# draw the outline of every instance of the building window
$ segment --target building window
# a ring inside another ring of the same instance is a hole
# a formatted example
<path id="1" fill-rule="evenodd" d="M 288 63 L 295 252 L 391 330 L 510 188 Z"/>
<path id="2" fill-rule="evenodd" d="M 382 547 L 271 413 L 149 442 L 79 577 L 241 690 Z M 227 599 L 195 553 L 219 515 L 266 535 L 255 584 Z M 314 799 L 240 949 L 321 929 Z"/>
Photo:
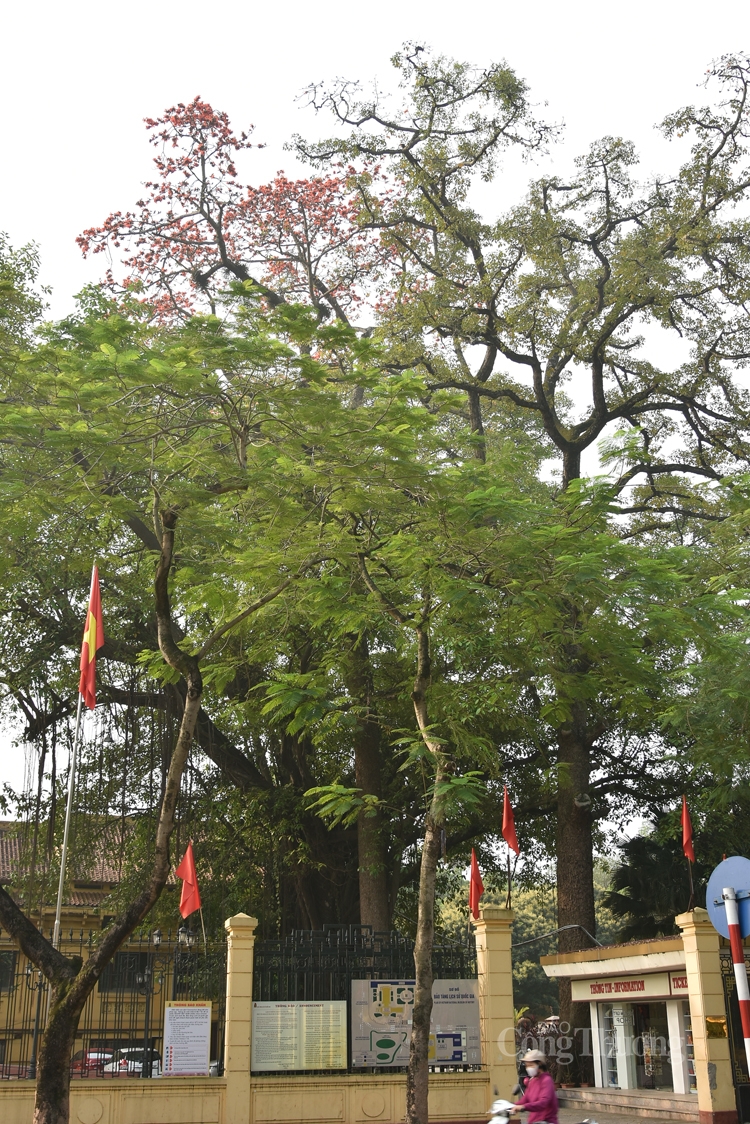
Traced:
<path id="1" fill-rule="evenodd" d="M 137 952 L 121 951 L 116 954 L 114 958 L 103 971 L 99 981 L 99 991 L 104 993 L 111 992 L 136 992 L 139 988 L 139 976 L 143 979 L 148 963 L 148 952 Z"/>
<path id="2" fill-rule="evenodd" d="M 5 950 L 0 952 L 0 992 L 4 992 L 12 990 L 15 981 L 16 961 L 16 952 L 12 950 Z"/>

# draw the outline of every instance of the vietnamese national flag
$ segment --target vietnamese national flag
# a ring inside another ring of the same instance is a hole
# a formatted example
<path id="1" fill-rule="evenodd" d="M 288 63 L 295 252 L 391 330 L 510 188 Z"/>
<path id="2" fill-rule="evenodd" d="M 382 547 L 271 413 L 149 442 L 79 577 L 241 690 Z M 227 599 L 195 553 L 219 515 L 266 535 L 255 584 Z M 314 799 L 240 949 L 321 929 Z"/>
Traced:
<path id="1" fill-rule="evenodd" d="M 176 876 L 183 880 L 179 910 L 183 919 L 187 918 L 190 914 L 201 908 L 201 902 L 191 839 L 182 860 L 176 870 Z"/>
<path id="2" fill-rule="evenodd" d="M 685 795 L 683 795 L 682 802 L 682 826 L 683 838 L 682 842 L 684 855 L 690 861 L 694 863 L 695 859 L 692 824 L 687 804 Z"/>
<path id="3" fill-rule="evenodd" d="M 471 867 L 469 893 L 469 908 L 474 919 L 478 919 L 479 915 L 479 902 L 484 890 L 484 888 L 474 848 L 472 848 L 471 861 Z"/>
<path id="4" fill-rule="evenodd" d="M 98 567 L 93 565 L 90 597 L 83 637 L 80 662 L 80 671 L 79 692 L 88 708 L 94 709 L 96 704 L 96 652 L 105 643 L 98 572 Z"/>
<path id="5" fill-rule="evenodd" d="M 504 784 L 503 820 L 502 821 L 502 835 L 509 847 L 514 851 L 517 856 L 521 853 L 517 838 L 514 821 L 514 816 L 509 797 L 507 788 Z"/>

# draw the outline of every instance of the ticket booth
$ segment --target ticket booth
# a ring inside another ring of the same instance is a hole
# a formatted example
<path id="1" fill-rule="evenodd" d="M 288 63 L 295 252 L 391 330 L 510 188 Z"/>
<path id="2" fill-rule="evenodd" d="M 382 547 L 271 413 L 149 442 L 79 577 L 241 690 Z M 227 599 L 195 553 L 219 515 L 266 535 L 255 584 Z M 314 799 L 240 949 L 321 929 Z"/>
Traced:
<path id="1" fill-rule="evenodd" d="M 692 1040 L 689 1005 L 684 996 L 687 984 L 684 972 L 643 974 L 635 977 L 603 977 L 592 980 L 573 980 L 572 985 L 573 999 L 590 1003 L 596 1086 L 610 1088 L 656 1090 L 680 1093 L 697 1092 L 692 1055 Z"/>
<path id="2" fill-rule="evenodd" d="M 687 977 L 681 939 L 666 939 L 628 947 L 622 946 L 557 957 L 544 957 L 542 963 L 548 975 L 570 978 L 573 1001 L 590 1004 L 595 1084 L 601 1088 L 687 1094 L 697 1092 Z"/>

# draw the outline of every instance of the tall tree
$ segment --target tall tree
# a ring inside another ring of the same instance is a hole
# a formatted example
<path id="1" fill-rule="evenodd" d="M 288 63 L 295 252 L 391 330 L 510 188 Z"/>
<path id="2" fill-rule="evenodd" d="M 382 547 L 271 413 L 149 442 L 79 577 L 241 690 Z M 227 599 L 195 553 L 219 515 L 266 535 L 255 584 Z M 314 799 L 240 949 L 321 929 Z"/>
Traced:
<path id="1" fill-rule="evenodd" d="M 143 657 L 152 677 L 177 686 L 180 705 L 177 736 L 171 749 L 153 844 L 135 893 L 84 963 L 65 956 L 49 943 L 6 891 L 0 888 L 0 919 L 28 956 L 46 975 L 51 987 L 50 1017 L 39 1059 L 35 1119 L 40 1124 L 66 1124 L 69 1117 L 69 1060 L 80 1013 L 104 967 L 157 901 L 170 872 L 169 849 L 182 775 L 201 712 L 204 684 L 222 673 L 221 646 L 316 563 L 317 537 L 304 534 L 310 507 L 293 502 L 289 482 L 310 462 L 307 443 L 332 406 L 320 387 L 320 364 L 304 357 L 249 315 L 243 330 L 230 339 L 215 322 L 193 324 L 183 335 L 170 335 L 111 312 L 106 319 L 89 319 L 51 331 L 48 342 L 3 367 L 3 487 L 6 535 L 12 537 L 15 519 L 24 529 L 35 515 L 42 526 L 52 506 L 69 505 L 72 513 L 86 509 L 91 549 L 96 549 L 99 529 L 110 530 L 113 570 L 135 535 L 156 547 L 153 600 L 142 614 L 155 616 L 158 650 Z M 250 523 L 229 569 L 217 568 L 215 557 L 235 545 L 240 507 Z M 177 625 L 171 604 L 177 599 L 183 624 Z M 179 553 L 174 549 L 177 528 L 182 532 Z"/>
<path id="2" fill-rule="evenodd" d="M 360 166 L 361 222 L 379 232 L 402 267 L 382 300 L 384 335 L 393 342 L 392 361 L 423 367 L 432 392 L 453 392 L 472 429 L 477 458 L 492 458 L 485 428 L 503 403 L 522 413 L 543 430 L 559 463 L 561 489 L 579 487 L 583 455 L 606 437 L 614 507 L 642 532 L 681 527 L 692 517 L 716 518 L 716 494 L 696 491 L 689 481 L 718 481 L 747 456 L 747 397 L 738 374 L 748 357 L 745 299 L 748 279 L 747 232 L 735 209 L 750 189 L 747 143 L 749 63 L 742 57 L 724 57 L 710 72 L 723 97 L 718 105 L 678 110 L 662 126 L 667 137 L 690 135 L 694 146 L 678 172 L 640 186 L 633 180 L 634 152 L 631 144 L 611 136 L 595 144 L 568 179 L 545 177 L 533 184 L 526 203 L 494 223 L 479 216 L 468 193 L 472 173 L 489 180 L 509 129 L 500 129 L 482 78 L 467 79 L 469 69 L 411 47 L 395 58 L 406 92 L 403 105 L 390 107 L 378 93 L 369 98 L 347 83 L 311 90 L 311 101 L 353 129 L 348 137 L 314 145 L 298 142 L 300 151 L 324 166 L 341 159 Z M 591 777 L 601 760 L 602 728 L 583 697 L 565 712 L 553 735 L 561 778 L 557 803 L 559 924 L 593 928 Z M 660 364 L 652 343 L 657 335 L 672 337 L 683 354 L 688 341 L 692 352 L 683 363 Z M 567 651 L 568 673 L 574 677 L 596 675 L 598 660 L 584 661 L 576 644 Z M 581 947 L 581 929 L 561 933 L 562 949 Z M 389 190 L 381 191 L 369 172 L 376 164 L 389 179 Z M 570 996 L 562 993 L 563 1017 L 570 1017 Z"/>

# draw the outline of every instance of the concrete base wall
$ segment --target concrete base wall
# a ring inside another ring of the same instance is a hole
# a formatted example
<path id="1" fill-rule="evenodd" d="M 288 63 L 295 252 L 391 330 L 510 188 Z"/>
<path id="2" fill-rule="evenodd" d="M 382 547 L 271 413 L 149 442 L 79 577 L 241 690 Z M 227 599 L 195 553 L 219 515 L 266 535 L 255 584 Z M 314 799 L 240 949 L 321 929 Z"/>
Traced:
<path id="1" fill-rule="evenodd" d="M 74 1079 L 71 1083 L 71 1124 L 226 1124 L 224 1111 L 226 1080 L 219 1078 L 162 1078 L 152 1079 Z M 0 1119 L 3 1124 L 31 1124 L 34 1100 L 34 1081 L 19 1080 L 0 1082 Z"/>
<path id="2" fill-rule="evenodd" d="M 405 1075 L 352 1075 L 337 1077 L 275 1077 L 253 1078 L 251 1085 L 252 1108 L 251 1124 L 294 1124 L 298 1121 L 313 1124 L 364 1124 L 368 1121 L 396 1124 L 403 1122 L 406 1109 L 406 1084 Z M 491 1100 L 488 1072 L 435 1074 L 430 1076 L 429 1113 L 432 1122 L 486 1121 Z"/>
<path id="3" fill-rule="evenodd" d="M 355 1074 L 326 1077 L 252 1077 L 249 1084 L 250 1104 L 241 1119 L 257 1124 L 364 1124 L 371 1121 L 381 1124 L 402 1124 L 405 1114 L 405 1076 L 401 1074 L 380 1076 Z M 148 1080 L 132 1079 L 74 1079 L 71 1083 L 71 1124 L 237 1124 L 228 1111 L 226 1078 L 164 1078 Z M 430 1120 L 440 1124 L 470 1124 L 486 1120 L 492 1097 L 487 1072 L 430 1075 Z M 34 1082 L 14 1081 L 0 1083 L 0 1121 L 4 1124 L 31 1124 L 34 1099 Z"/>

